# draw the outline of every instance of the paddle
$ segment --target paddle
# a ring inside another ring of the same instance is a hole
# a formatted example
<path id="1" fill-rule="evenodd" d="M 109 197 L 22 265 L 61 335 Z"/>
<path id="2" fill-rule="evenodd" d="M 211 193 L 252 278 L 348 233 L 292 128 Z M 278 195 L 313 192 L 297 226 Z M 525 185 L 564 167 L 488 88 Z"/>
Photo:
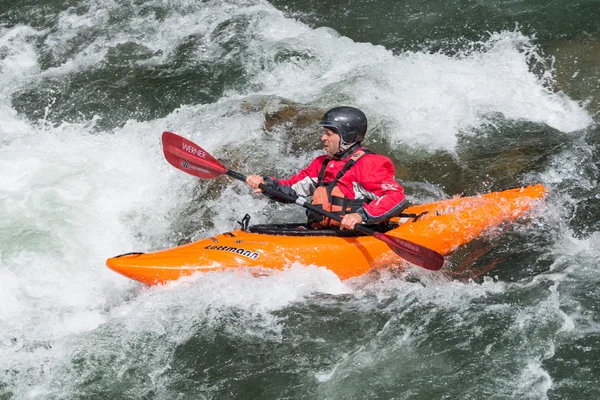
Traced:
<path id="1" fill-rule="evenodd" d="M 225 167 L 207 152 L 189 140 L 170 132 L 164 132 L 162 137 L 163 149 L 165 157 L 170 164 L 181 170 L 197 177 L 211 179 L 224 174 L 244 182 L 246 181 L 246 176 L 230 170 Z M 390 236 L 370 229 L 363 225 L 357 224 L 354 229 L 365 234 L 370 235 L 384 242 L 400 257 L 416 265 L 429 270 L 437 271 L 444 265 L 444 259 L 442 255 L 421 245 L 399 238 Z M 337 221 L 341 221 L 343 217 L 314 206 L 301 197 L 286 194 L 266 185 L 262 184 L 259 186 L 262 191 L 297 204 L 307 209 Z"/>

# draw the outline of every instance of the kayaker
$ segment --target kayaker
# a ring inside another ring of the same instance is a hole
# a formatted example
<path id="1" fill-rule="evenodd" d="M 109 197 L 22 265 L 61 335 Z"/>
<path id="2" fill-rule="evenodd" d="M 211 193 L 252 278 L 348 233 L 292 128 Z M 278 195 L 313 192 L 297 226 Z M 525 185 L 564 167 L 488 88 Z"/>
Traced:
<path id="1" fill-rule="evenodd" d="M 260 193 L 259 184 L 266 184 L 288 194 L 306 197 L 313 196 L 312 203 L 343 216 L 341 224 L 315 213 L 308 212 L 309 222 L 313 227 L 327 227 L 340 224 L 342 229 L 353 229 L 357 223 L 374 224 L 384 222 L 399 214 L 407 205 L 403 189 L 394 178 L 395 172 L 393 164 L 389 158 L 369 151 L 361 145 L 367 130 L 367 118 L 362 111 L 353 107 L 343 106 L 331 109 L 325 113 L 319 123 L 324 129 L 321 139 L 326 154 L 316 158 L 305 168 L 288 179 L 279 179 L 257 175 L 249 175 L 245 181 L 255 189 L 255 193 Z M 283 201 L 275 197 L 268 196 L 276 200 Z"/>

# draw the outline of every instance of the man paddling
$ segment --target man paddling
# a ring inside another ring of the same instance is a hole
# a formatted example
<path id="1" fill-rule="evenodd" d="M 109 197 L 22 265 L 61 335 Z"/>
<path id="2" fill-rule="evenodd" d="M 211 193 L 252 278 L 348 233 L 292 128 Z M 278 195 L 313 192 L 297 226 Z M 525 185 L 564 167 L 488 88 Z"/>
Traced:
<path id="1" fill-rule="evenodd" d="M 287 194 L 313 198 L 313 204 L 343 216 L 340 225 L 342 229 L 353 229 L 358 223 L 375 224 L 386 221 L 399 214 L 407 205 L 403 189 L 394 178 L 395 172 L 393 164 L 389 158 L 369 151 L 361 145 L 367 130 L 367 118 L 362 111 L 354 107 L 342 106 L 327 111 L 319 123 L 324 129 L 321 139 L 326 154 L 315 158 L 307 167 L 288 179 L 279 180 L 273 177 L 264 177 L 257 175 L 249 175 L 245 181 L 258 193 L 262 192 L 258 185 L 265 184 Z M 314 227 L 327 227 L 339 224 L 316 213 L 309 212 L 309 223 Z M 281 201 L 279 198 L 269 195 L 273 199 Z"/>
<path id="2" fill-rule="evenodd" d="M 366 149 L 358 149 L 349 159 L 357 165 L 351 165 L 346 162 L 334 178 L 335 185 L 339 191 L 331 194 L 344 193 L 337 185 L 341 186 L 342 171 L 346 169 L 353 174 L 358 174 L 351 169 L 370 168 L 373 176 L 377 176 L 383 168 L 390 175 L 372 190 L 373 196 L 381 195 L 367 205 L 368 195 L 367 189 L 373 185 L 374 179 L 363 173 L 365 180 L 355 185 L 350 182 L 352 188 L 363 194 L 363 198 L 356 198 L 362 205 L 365 218 L 361 217 L 361 210 L 356 210 L 362 222 L 381 221 L 402 209 L 404 196 L 400 187 L 393 180 L 393 167 L 389 159 L 379 156 L 375 157 L 378 162 L 362 163 L 375 156 L 371 153 L 367 154 Z M 164 155 L 169 163 L 179 169 L 199 178 L 210 179 L 225 175 L 246 182 L 248 177 L 226 167 L 206 151 L 189 140 L 170 132 L 163 132 L 162 138 Z M 355 230 L 378 239 L 388 245 L 391 250 L 406 261 L 430 270 L 437 271 L 444 265 L 444 257 L 439 253 L 424 246 L 399 237 L 392 236 L 378 232 L 362 224 L 350 221 L 343 226 L 346 230 L 352 226 Z M 360 142 L 366 130 L 366 119 L 362 113 L 356 113 L 363 119 L 359 129 L 350 137 L 349 130 L 354 124 L 352 118 L 346 118 L 348 113 L 354 114 L 356 109 L 351 109 L 336 116 L 338 109 L 333 109 L 325 115 L 322 122 L 326 128 L 333 132 L 332 127 L 338 130 L 339 134 L 327 132 L 327 137 L 335 139 L 333 135 L 345 136 L 338 144 L 340 152 L 344 142 L 351 145 L 344 152 L 353 152 L 350 148 L 355 145 L 360 148 Z M 343 217 L 308 203 L 305 198 L 286 194 L 268 185 L 259 185 L 266 194 L 274 195 L 301 206 L 318 216 L 323 216 L 336 221 L 342 221 Z M 318 195 L 328 191 L 318 188 L 330 188 L 327 172 L 335 163 L 342 162 L 347 158 L 339 158 L 331 163 L 325 161 L 328 155 L 321 161 L 325 167 L 321 167 L 317 176 L 322 175 L 322 184 L 315 188 L 313 196 L 327 201 L 328 199 Z M 400 200 L 385 209 L 381 207 L 400 192 Z M 290 186 L 281 186 L 283 190 L 296 191 Z M 330 148 L 329 142 L 324 140 L 324 148 Z M 379 210 L 384 210 L 383 214 L 373 214 Z M 236 248 L 236 252 L 243 250 L 235 246 L 228 246 Z M 337 152 L 331 151 L 332 159 Z M 253 178 L 260 181 L 261 177 Z M 309 181 L 313 181 L 309 174 Z M 302 181 L 302 177 L 295 184 Z M 369 208 L 374 204 L 376 208 Z M 349 165 L 354 168 L 345 168 Z M 364 157 L 360 156 L 362 150 Z M 358 188 L 364 188 L 364 192 Z M 269 180 L 275 182 L 271 177 Z M 346 212 L 351 214 L 356 212 Z M 312 164 L 317 162 L 318 158 Z"/>

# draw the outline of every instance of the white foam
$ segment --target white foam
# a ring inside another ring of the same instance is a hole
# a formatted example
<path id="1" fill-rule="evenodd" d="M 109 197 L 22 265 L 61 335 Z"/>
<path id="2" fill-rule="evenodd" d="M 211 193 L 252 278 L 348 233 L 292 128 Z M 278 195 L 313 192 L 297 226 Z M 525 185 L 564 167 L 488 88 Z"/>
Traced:
<path id="1" fill-rule="evenodd" d="M 548 391 L 553 387 L 553 381 L 549 373 L 542 366 L 540 361 L 536 360 L 531 360 L 523 369 L 519 380 L 513 393 L 513 396 L 522 398 L 531 396 L 535 394 L 534 398 L 543 399 L 548 399 Z"/>
<path id="2" fill-rule="evenodd" d="M 308 102 L 318 98 L 328 103 L 347 102 L 365 109 L 373 122 L 386 121 L 390 126 L 393 141 L 452 150 L 460 133 L 467 133 L 491 122 L 490 117 L 500 114 L 509 120 L 524 120 L 545 124 L 562 131 L 569 132 L 584 129 L 592 123 L 591 117 L 580 104 L 570 99 L 561 92 L 553 93 L 547 87 L 548 76 L 538 77 L 529 70 L 529 62 L 536 50 L 531 40 L 517 31 L 491 34 L 487 42 L 482 43 L 481 50 L 452 56 L 440 53 L 412 52 L 395 55 L 387 49 L 366 43 L 357 43 L 345 37 L 332 36 L 326 31 L 314 30 L 282 43 L 261 43 L 256 45 L 256 50 L 270 67 L 257 73 L 257 82 L 261 84 L 263 92 Z M 307 59 L 300 58 L 297 62 L 277 63 L 271 60 L 281 46 L 310 55 Z"/>

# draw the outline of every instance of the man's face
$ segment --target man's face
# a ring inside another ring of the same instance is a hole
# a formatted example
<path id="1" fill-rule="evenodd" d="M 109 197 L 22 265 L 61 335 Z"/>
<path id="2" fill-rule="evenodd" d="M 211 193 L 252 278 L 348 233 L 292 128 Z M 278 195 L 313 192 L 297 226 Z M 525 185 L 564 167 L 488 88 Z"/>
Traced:
<path id="1" fill-rule="evenodd" d="M 322 135 L 321 140 L 323 144 L 324 149 L 329 157 L 333 157 L 340 149 L 340 143 L 341 137 L 336 133 L 328 128 L 324 128 L 324 131 Z"/>

